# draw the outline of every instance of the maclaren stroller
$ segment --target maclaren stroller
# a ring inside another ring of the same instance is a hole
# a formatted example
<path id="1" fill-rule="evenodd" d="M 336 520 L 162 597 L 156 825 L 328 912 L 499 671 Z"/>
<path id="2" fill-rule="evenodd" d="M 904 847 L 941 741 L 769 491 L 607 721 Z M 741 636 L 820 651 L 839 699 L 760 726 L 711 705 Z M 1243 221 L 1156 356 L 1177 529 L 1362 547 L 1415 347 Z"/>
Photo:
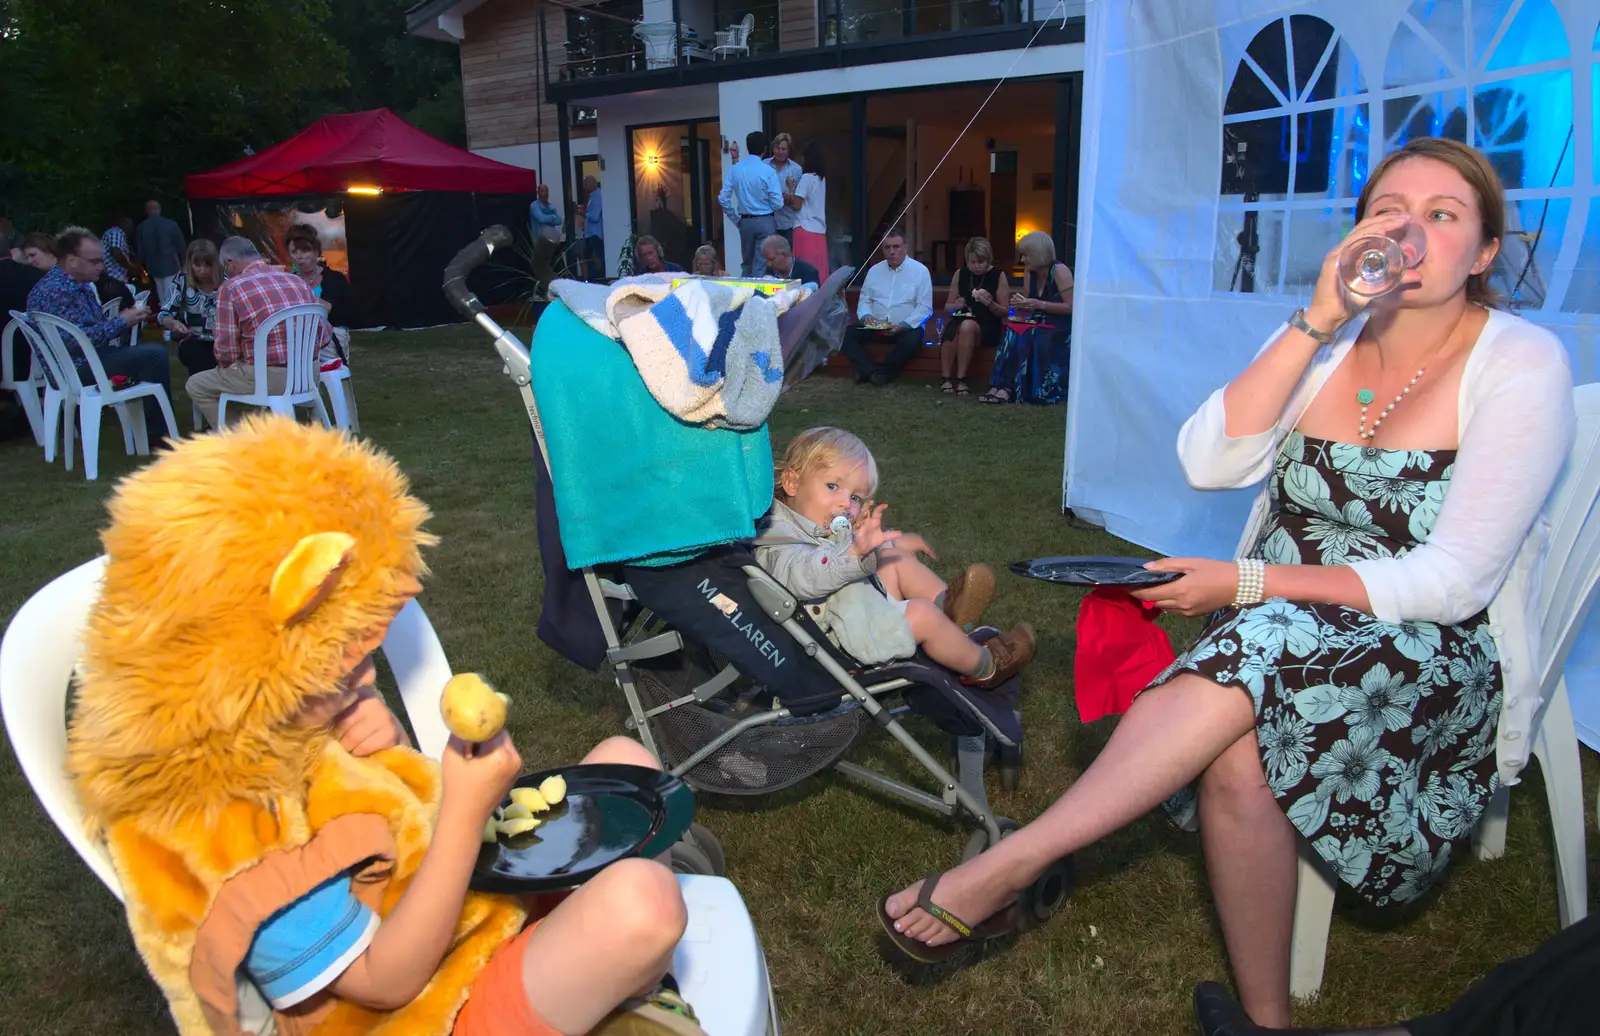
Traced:
<path id="1" fill-rule="evenodd" d="M 702 793 L 764 796 L 831 767 L 887 794 L 973 825 L 963 855 L 969 857 L 994 844 L 1015 826 L 989 809 L 983 774 L 990 745 L 1000 749 L 1006 783 L 1014 783 L 1020 763 L 1019 678 L 978 693 L 924 656 L 875 667 L 862 667 L 827 639 L 803 604 L 756 563 L 749 541 L 754 520 L 771 504 L 773 456 L 765 425 L 750 432 L 693 426 L 668 414 L 644 386 L 627 350 L 556 301 L 539 318 L 531 351 L 493 320 L 466 284 L 468 274 L 512 238 L 498 225 L 462 250 L 446 269 L 445 293 L 455 307 L 490 334 L 507 373 L 520 390 L 536 445 L 540 550 L 546 581 L 540 637 L 586 669 L 609 663 L 630 710 L 627 724 L 670 770 Z M 938 791 L 930 794 L 843 758 L 868 721 L 882 727 L 927 773 Z M 811 325 L 851 275 L 846 267 L 778 320 L 786 371 L 804 354 Z M 1021 897 L 1025 925 L 1047 920 L 1071 893 L 1073 874 L 1070 857 L 1057 862 Z M 908 713 L 923 716 L 951 738 L 957 778 L 900 721 Z M 971 634 L 981 640 L 999 633 L 987 626 Z M 627 468 L 630 453 L 644 458 Z"/>

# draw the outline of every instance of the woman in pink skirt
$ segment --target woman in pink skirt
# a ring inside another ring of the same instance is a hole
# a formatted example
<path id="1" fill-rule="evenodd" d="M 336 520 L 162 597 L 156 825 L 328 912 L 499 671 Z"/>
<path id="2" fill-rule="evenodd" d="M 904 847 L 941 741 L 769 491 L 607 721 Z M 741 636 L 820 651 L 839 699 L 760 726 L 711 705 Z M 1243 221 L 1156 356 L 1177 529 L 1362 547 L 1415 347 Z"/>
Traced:
<path id="1" fill-rule="evenodd" d="M 830 273 L 826 233 L 826 168 L 820 146 L 814 141 L 807 144 L 802 165 L 805 171 L 785 202 L 799 213 L 794 229 L 793 250 L 795 257 L 814 265 L 824 281 Z"/>

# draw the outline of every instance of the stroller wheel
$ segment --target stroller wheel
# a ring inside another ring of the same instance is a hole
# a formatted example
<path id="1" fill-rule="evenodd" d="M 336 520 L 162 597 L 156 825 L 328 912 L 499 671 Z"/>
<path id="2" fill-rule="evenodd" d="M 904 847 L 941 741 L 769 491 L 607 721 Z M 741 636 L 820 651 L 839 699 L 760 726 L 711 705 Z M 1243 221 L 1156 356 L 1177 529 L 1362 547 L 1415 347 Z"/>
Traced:
<path id="1" fill-rule="evenodd" d="M 1019 785 L 1022 766 L 1022 749 L 1020 745 L 998 747 L 1000 787 L 1007 792 L 1015 791 Z"/>
<path id="2" fill-rule="evenodd" d="M 719 876 L 707 854 L 694 845 L 681 840 L 670 848 L 670 865 L 673 873 L 712 876 Z"/>
<path id="3" fill-rule="evenodd" d="M 1048 921 L 1064 904 L 1075 889 L 1075 866 L 1073 857 L 1069 856 L 1056 861 L 1027 889 L 1019 897 L 1022 919 L 1021 929 L 1026 930 Z"/>
<path id="4" fill-rule="evenodd" d="M 725 855 L 718 839 L 709 829 L 697 823 L 691 823 L 682 841 L 691 844 L 703 853 L 713 868 L 711 873 L 717 876 L 726 876 Z"/>

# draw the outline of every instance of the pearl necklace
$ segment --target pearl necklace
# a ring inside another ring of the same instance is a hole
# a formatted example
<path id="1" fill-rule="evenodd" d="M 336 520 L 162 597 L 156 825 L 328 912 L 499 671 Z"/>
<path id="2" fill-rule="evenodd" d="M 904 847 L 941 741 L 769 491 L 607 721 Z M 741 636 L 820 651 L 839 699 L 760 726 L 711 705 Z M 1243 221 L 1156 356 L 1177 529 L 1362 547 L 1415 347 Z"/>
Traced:
<path id="1" fill-rule="evenodd" d="M 1361 408 L 1361 414 L 1358 434 L 1361 440 L 1370 440 L 1375 436 L 1382 422 L 1404 398 L 1424 373 L 1425 368 L 1420 368 L 1407 384 L 1384 409 L 1374 421 L 1370 430 L 1366 427 L 1368 408 L 1375 398 L 1375 394 L 1369 389 L 1364 388 L 1358 391 L 1356 399 Z"/>

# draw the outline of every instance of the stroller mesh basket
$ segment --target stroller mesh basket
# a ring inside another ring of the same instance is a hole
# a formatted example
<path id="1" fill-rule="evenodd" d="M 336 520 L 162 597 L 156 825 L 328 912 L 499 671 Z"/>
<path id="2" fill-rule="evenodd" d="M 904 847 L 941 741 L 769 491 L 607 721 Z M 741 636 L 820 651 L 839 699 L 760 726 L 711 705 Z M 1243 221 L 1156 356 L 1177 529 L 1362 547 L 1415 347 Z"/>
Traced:
<path id="1" fill-rule="evenodd" d="M 696 790 L 725 795 L 760 795 L 786 788 L 828 767 L 845 752 L 859 732 L 861 713 L 856 701 L 848 701 L 825 713 L 785 718 L 743 730 L 680 776 Z M 702 748 L 720 740 L 743 721 L 771 707 L 772 695 L 746 677 L 707 704 L 689 703 L 654 716 L 652 724 L 665 765 L 673 769 Z M 703 649 L 683 651 L 669 665 L 634 664 L 632 671 L 644 707 L 648 712 L 686 695 L 722 668 L 725 661 L 714 653 Z"/>

